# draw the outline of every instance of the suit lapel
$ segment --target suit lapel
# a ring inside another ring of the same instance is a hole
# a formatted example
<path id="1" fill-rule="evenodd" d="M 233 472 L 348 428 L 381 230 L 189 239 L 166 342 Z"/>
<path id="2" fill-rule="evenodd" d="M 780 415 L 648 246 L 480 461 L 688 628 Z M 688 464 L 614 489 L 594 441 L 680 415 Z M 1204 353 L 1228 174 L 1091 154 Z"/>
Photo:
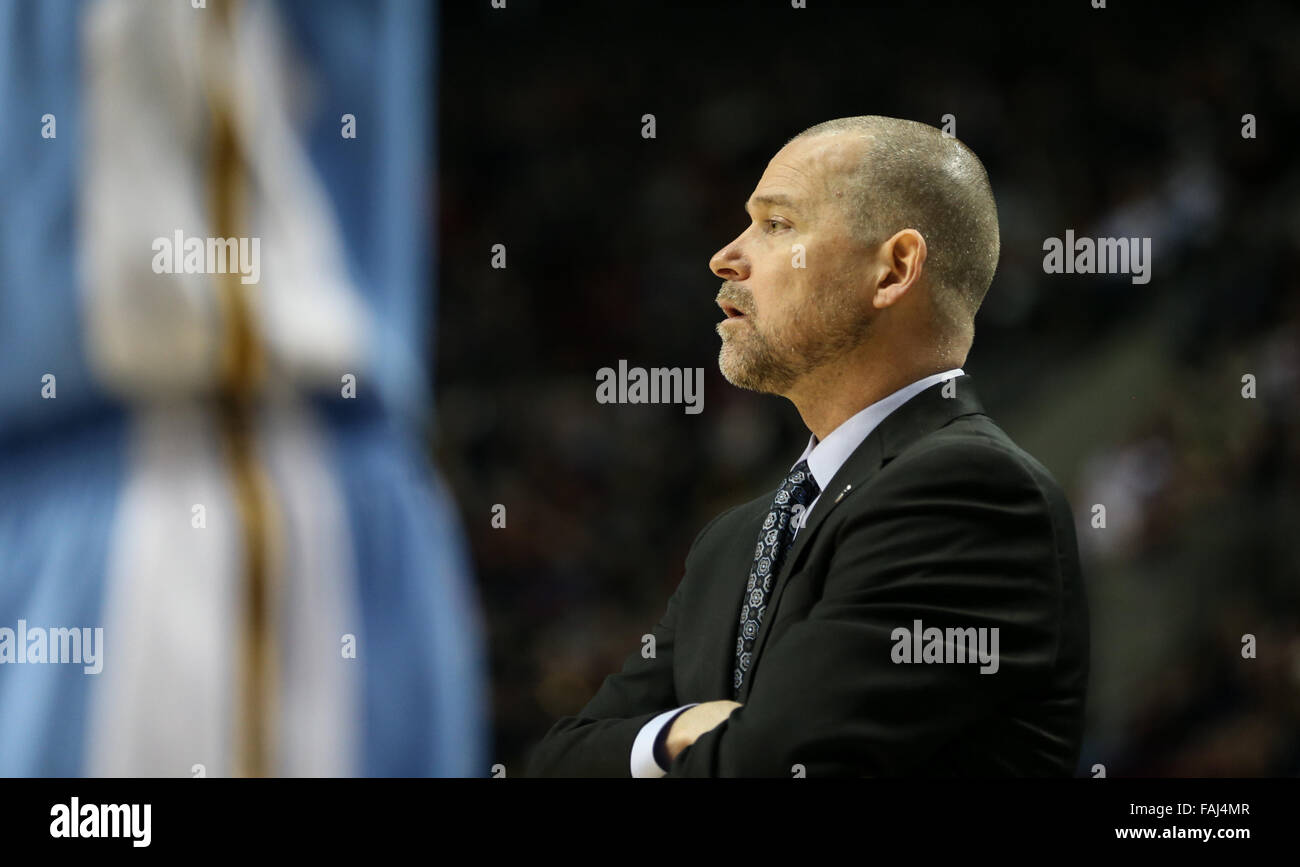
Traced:
<path id="1" fill-rule="evenodd" d="M 948 382 L 938 383 L 918 394 L 896 409 L 879 424 L 850 456 L 822 492 L 806 524 L 797 534 L 793 544 L 782 560 L 760 629 L 753 646 L 751 667 L 738 700 L 746 701 L 754 679 L 755 671 L 767 638 L 776 619 L 782 594 L 803 553 L 831 513 L 861 490 L 880 469 L 909 445 L 960 416 L 983 412 L 983 408 L 974 392 L 969 375 L 962 375 Z M 734 651 L 736 621 L 733 615 L 731 643 Z M 944 386 L 954 383 L 948 389 L 953 397 L 944 397 Z M 738 594 L 735 601 L 738 613 L 741 598 Z"/>

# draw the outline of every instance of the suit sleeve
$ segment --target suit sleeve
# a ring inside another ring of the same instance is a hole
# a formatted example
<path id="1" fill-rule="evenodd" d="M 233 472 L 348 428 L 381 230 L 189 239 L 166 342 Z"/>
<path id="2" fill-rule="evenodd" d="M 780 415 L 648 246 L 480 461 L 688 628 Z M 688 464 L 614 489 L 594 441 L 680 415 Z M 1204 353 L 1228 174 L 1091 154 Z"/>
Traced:
<path id="1" fill-rule="evenodd" d="M 1060 578 L 1051 512 L 1038 482 L 1017 456 L 993 443 L 939 445 L 895 460 L 870 481 L 838 527 L 821 597 L 805 618 L 792 624 L 761 651 L 747 703 L 675 757 L 667 777 L 790 776 L 800 764 L 808 776 L 892 776 L 914 771 L 938 750 L 989 715 L 1023 685 L 1050 672 L 1057 651 Z M 998 670 L 982 675 L 980 663 L 913 663 L 894 661 L 900 627 L 912 630 L 919 619 L 923 628 L 999 629 Z M 795 574 L 791 580 L 815 580 L 815 576 Z"/>

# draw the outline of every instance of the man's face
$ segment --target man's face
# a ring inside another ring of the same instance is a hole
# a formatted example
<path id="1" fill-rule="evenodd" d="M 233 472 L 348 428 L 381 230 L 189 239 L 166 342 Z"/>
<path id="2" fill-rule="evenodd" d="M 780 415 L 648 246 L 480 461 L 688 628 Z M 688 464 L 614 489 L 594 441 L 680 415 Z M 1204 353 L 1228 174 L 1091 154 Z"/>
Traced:
<path id="1" fill-rule="evenodd" d="M 784 395 L 804 376 L 832 362 L 861 343 L 874 316 L 866 279 L 867 251 L 854 235 L 842 194 L 841 173 L 861 157 L 862 139 L 843 136 L 823 136 L 792 141 L 771 160 L 745 207 L 752 221 L 746 230 L 712 257 L 709 268 L 724 281 L 716 300 L 729 317 L 716 326 L 722 342 L 718 363 L 725 378 L 737 387 Z M 802 263 L 798 263 L 796 244 L 803 246 Z"/>

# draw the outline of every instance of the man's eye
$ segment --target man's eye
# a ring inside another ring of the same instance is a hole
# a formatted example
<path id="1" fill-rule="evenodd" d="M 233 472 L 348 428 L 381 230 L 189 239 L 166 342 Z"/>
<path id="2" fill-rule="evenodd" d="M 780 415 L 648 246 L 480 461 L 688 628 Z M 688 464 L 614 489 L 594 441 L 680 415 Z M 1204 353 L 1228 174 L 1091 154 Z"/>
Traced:
<path id="1" fill-rule="evenodd" d="M 784 224 L 777 220 L 771 219 L 764 221 L 764 223 L 771 228 L 768 229 L 769 232 L 778 230 L 784 228 Z"/>

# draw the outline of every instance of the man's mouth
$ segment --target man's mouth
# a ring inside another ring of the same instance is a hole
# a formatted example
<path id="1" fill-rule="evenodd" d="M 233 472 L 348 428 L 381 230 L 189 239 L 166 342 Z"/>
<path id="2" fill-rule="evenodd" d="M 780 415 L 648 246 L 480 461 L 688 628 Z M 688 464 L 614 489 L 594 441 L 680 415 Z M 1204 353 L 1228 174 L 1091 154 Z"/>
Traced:
<path id="1" fill-rule="evenodd" d="M 744 311 L 732 304 L 725 301 L 720 301 L 717 303 L 729 319 L 743 318 L 747 315 Z"/>

